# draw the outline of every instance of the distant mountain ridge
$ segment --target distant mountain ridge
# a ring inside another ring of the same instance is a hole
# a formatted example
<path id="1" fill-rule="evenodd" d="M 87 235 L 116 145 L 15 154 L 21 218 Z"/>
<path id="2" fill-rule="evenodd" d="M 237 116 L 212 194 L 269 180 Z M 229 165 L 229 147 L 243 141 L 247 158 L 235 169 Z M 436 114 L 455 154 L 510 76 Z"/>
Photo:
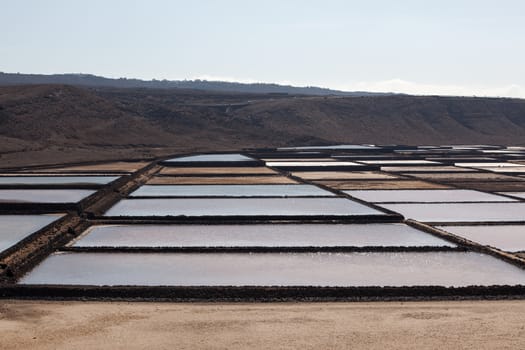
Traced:
<path id="1" fill-rule="evenodd" d="M 350 92 L 310 86 L 306 87 L 299 87 L 284 85 L 265 83 L 243 83 L 219 81 L 195 80 L 146 80 L 122 78 L 116 79 L 109 78 L 88 74 L 54 74 L 50 75 L 38 74 L 6 73 L 0 72 L 0 86 L 21 85 L 60 84 L 77 86 L 92 87 L 133 88 L 178 89 L 185 89 L 226 92 L 257 93 L 268 93 L 298 95 L 308 95 L 323 96 L 327 95 L 348 96 L 361 96 L 388 95 L 388 93 L 354 92 Z"/>

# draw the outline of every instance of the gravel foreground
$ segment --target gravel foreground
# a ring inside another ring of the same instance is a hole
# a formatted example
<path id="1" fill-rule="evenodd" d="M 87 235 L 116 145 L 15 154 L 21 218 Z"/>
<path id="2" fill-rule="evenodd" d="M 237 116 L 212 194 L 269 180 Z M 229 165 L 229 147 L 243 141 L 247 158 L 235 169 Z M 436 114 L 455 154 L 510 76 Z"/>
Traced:
<path id="1" fill-rule="evenodd" d="M 2 300 L 0 304 L 0 349 L 247 349 L 338 349 L 342 348 L 363 349 L 514 349 L 525 348 L 525 301 L 390 302 L 356 303 L 153 303 L 127 302 L 55 302 Z"/>

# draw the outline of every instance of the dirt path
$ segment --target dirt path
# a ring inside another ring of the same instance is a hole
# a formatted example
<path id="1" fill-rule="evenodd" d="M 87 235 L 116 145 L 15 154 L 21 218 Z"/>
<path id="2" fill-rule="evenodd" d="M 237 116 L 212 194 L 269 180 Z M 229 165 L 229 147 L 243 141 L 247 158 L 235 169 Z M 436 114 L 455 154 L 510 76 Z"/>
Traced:
<path id="1" fill-rule="evenodd" d="M 186 303 L 137 303 L 0 301 L 0 349 L 177 349 L 241 349 L 252 348 L 275 349 L 338 349 L 342 348 L 383 349 L 525 349 L 525 301 L 428 302 L 346 303 L 193 304 Z"/>

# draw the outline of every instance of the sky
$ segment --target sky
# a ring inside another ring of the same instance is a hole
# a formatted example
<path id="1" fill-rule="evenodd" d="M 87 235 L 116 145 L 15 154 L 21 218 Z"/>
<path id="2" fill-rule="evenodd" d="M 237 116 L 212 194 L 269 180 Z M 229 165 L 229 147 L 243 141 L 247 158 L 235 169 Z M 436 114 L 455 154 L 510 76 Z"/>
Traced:
<path id="1" fill-rule="evenodd" d="M 369 91 L 472 96 L 501 96 L 525 98 L 525 0 L 442 0 L 438 1 L 386 0 L 301 0 L 260 1 L 244 0 L 88 0 L 0 0 L 0 71 L 14 73 L 86 73 L 116 78 L 165 79 L 171 80 L 192 79 L 277 83 L 301 86 L 317 86 L 350 91 Z"/>

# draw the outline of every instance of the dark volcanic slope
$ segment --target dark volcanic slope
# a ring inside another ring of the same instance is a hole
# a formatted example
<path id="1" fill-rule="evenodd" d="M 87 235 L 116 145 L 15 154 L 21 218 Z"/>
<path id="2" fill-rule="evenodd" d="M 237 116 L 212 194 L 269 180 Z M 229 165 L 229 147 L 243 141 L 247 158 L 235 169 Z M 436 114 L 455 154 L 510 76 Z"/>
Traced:
<path id="1" fill-rule="evenodd" d="M 451 97 L 378 96 L 372 97 L 274 97 L 266 95 L 214 95 L 202 93 L 182 95 L 167 91 L 100 90 L 98 94 L 112 100 L 117 101 L 150 120 L 156 120 L 168 130 L 176 132 L 190 128 L 194 133 L 205 129 L 205 135 L 214 130 L 209 136 L 219 137 L 223 135 L 234 137 L 248 144 L 261 145 L 289 145 L 308 142 L 332 143 L 337 142 L 417 144 L 471 143 L 525 144 L 525 100 Z"/>
<path id="2" fill-rule="evenodd" d="M 305 144 L 338 143 L 457 144 L 480 143 L 525 145 L 525 100 L 476 98 L 393 96 L 349 97 L 318 97 L 253 94 L 214 93 L 187 90 L 119 89 L 88 89 L 59 85 L 0 87 L 0 147 L 2 166 L 31 162 L 53 162 L 148 156 L 175 152 Z"/>
<path id="3" fill-rule="evenodd" d="M 115 79 L 87 74 L 55 74 L 51 75 L 37 74 L 4 73 L 0 72 L 0 86 L 59 84 L 86 87 L 136 88 L 169 89 L 189 89 L 211 91 L 246 93 L 267 93 L 290 94 L 319 95 L 359 96 L 378 95 L 386 95 L 383 93 L 359 92 L 348 92 L 316 87 L 299 87 L 283 85 L 263 83 L 240 83 L 220 81 L 194 80 L 145 80 L 121 78 Z"/>
<path id="4" fill-rule="evenodd" d="M 525 100 L 481 99 L 433 97 L 391 96 L 389 97 L 373 97 L 322 99 L 318 98 L 256 104 L 238 111 L 250 116 L 254 122 L 263 124 L 267 129 L 282 130 L 298 135 L 314 135 L 326 140 L 342 142 L 371 143 L 422 144 L 478 143 L 501 144 L 525 144 Z"/>

